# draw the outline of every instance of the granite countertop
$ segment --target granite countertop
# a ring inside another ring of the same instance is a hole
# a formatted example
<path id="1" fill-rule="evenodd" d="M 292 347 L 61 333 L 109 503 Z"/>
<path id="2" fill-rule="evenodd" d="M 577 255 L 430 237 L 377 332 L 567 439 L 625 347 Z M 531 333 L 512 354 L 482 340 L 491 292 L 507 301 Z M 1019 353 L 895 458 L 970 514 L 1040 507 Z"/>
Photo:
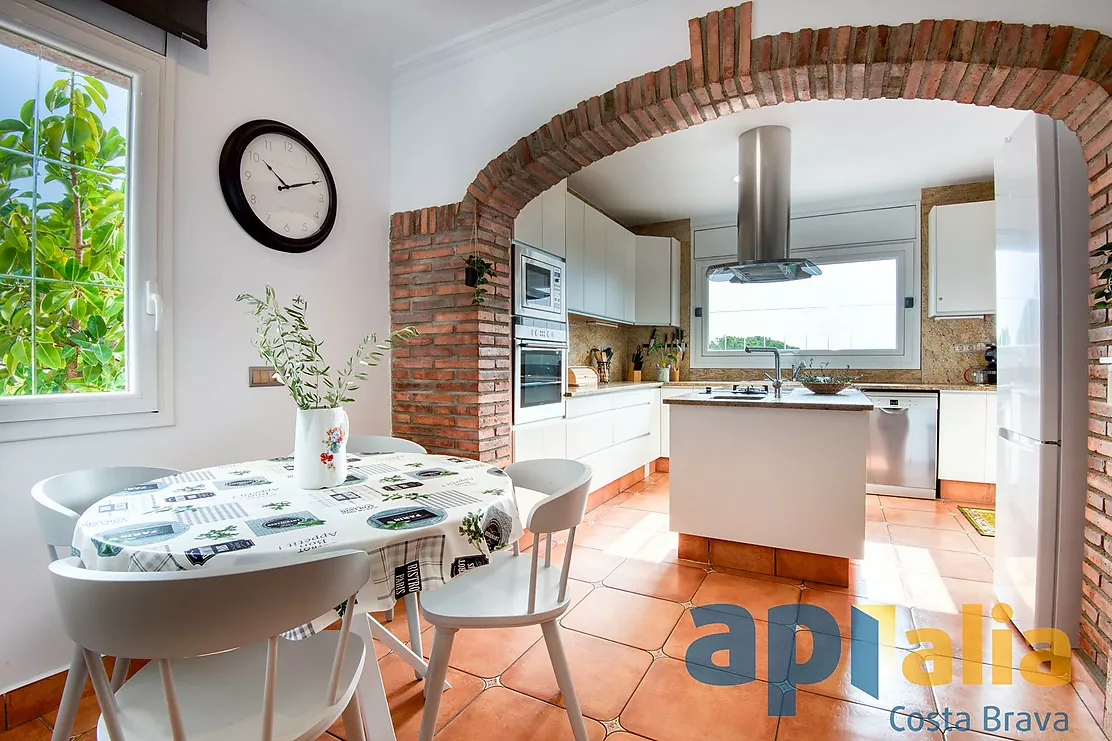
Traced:
<path id="1" fill-rule="evenodd" d="M 953 384 L 917 384 L 873 382 L 860 382 L 854 385 L 858 389 L 872 389 L 922 391 L 977 391 L 987 393 L 997 392 L 997 385 Z M 693 387 L 704 388 L 709 385 L 714 388 L 729 388 L 736 384 L 742 386 L 759 386 L 764 385 L 763 381 L 748 380 L 750 381 L 682 381 L 665 383 L 664 387 Z M 785 388 L 802 388 L 802 386 L 792 381 L 785 381 Z"/>
<path id="2" fill-rule="evenodd" d="M 837 395 L 817 395 L 803 388 L 784 389 L 781 399 L 772 396 L 753 398 L 742 397 L 727 399 L 715 399 L 713 394 L 693 393 L 664 400 L 664 404 L 698 406 L 735 407 L 757 407 L 796 410 L 863 411 L 870 411 L 875 407 L 862 392 L 856 389 L 848 389 Z"/>
<path id="3" fill-rule="evenodd" d="M 611 381 L 610 383 L 593 386 L 570 386 L 564 397 L 568 398 L 580 398 L 602 394 L 620 392 L 635 391 L 633 390 L 659 388 L 664 384 L 657 382 Z"/>

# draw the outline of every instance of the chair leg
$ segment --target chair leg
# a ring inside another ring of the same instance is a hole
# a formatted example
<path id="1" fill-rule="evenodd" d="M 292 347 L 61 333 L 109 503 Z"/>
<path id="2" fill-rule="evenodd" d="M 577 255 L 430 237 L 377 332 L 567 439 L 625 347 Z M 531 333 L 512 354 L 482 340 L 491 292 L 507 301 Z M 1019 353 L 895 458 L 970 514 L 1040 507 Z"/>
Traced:
<path id="1" fill-rule="evenodd" d="M 384 616 L 384 622 L 389 623 L 393 621 L 395 616 L 395 609 L 392 607 L 385 611 Z"/>
<path id="2" fill-rule="evenodd" d="M 80 702 L 85 682 L 88 676 L 88 668 L 85 662 L 84 653 L 82 647 L 75 647 L 75 652 L 69 669 L 51 739 L 55 741 L 68 741 L 74 725 L 76 713 Z"/>
<path id="3" fill-rule="evenodd" d="M 404 599 L 405 601 L 410 640 L 409 639 L 410 647 L 417 656 L 422 656 L 423 654 L 418 593 L 413 592 L 406 595 Z M 415 671 L 415 677 L 419 682 L 423 677 L 421 672 Z"/>
<path id="4" fill-rule="evenodd" d="M 588 737 L 585 723 L 573 683 L 557 622 L 553 620 L 542 624 L 542 630 L 552 665 L 572 729 L 575 741 L 588 741 Z"/>
<path id="5" fill-rule="evenodd" d="M 358 691 L 352 697 L 342 715 L 347 741 L 367 741 L 364 729 L 364 721 L 360 705 Z"/>
<path id="6" fill-rule="evenodd" d="M 432 741 L 437 723 L 437 718 L 445 681 L 451 649 L 457 629 L 436 627 L 434 633 L 433 643 L 425 685 L 425 701 L 419 737 L 419 741 Z"/>
<path id="7" fill-rule="evenodd" d="M 118 691 L 126 681 L 129 668 L 130 668 L 130 659 L 120 657 L 116 657 L 111 678 L 111 688 L 113 692 Z"/>

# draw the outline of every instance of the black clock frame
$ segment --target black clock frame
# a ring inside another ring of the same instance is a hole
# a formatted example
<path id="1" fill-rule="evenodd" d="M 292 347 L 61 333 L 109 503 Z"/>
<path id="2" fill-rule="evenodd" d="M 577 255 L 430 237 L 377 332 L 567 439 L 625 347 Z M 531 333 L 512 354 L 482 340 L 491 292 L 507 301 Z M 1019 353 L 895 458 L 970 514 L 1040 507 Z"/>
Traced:
<path id="1" fill-rule="evenodd" d="M 338 203 L 335 182 L 327 163 L 312 143 L 297 130 L 281 122 L 265 119 L 248 121 L 235 129 L 226 141 L 220 155 L 218 171 L 221 188 L 226 202 L 233 216 L 239 224 L 251 237 L 268 248 L 289 253 L 304 253 L 316 248 L 325 241 L 334 227 Z M 330 197 L 328 211 L 317 232 L 305 239 L 297 239 L 283 236 L 269 229 L 252 211 L 243 189 L 239 171 L 244 151 L 257 137 L 272 133 L 282 134 L 299 143 L 319 163 Z"/>

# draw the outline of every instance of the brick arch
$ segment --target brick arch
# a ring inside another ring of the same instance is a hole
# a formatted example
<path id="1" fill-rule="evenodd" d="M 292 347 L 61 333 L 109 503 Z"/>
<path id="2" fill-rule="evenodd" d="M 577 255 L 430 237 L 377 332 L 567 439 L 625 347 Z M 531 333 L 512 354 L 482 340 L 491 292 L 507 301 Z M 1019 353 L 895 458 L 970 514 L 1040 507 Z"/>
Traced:
<path id="1" fill-rule="evenodd" d="M 391 306 L 394 325 L 416 324 L 425 333 L 417 343 L 393 353 L 394 433 L 418 440 L 433 450 L 460 452 L 494 462 L 508 461 L 510 425 L 509 251 L 514 218 L 527 203 L 550 186 L 604 157 L 653 138 L 747 109 L 797 101 L 839 99 L 937 99 L 1036 111 L 1063 120 L 1079 136 L 1090 169 L 1090 249 L 1112 240 L 1112 37 L 1075 27 L 931 19 L 897 26 L 838 27 L 752 38 L 752 2 L 690 20 L 691 57 L 627 81 L 560 114 L 498 156 L 479 172 L 460 203 L 393 214 L 391 225 Z M 1086 652 L 1103 663 L 1112 653 L 1112 634 L 1096 628 L 1112 616 L 1112 405 L 1091 401 L 1089 520 L 1084 638 Z M 471 307 L 459 256 L 471 251 L 483 252 L 501 269 L 493 295 L 484 307 Z M 1090 357 L 1109 354 L 1112 330 L 1106 310 L 1092 313 Z M 1093 396 L 1103 396 L 1107 375 L 1103 366 L 1091 365 Z"/>

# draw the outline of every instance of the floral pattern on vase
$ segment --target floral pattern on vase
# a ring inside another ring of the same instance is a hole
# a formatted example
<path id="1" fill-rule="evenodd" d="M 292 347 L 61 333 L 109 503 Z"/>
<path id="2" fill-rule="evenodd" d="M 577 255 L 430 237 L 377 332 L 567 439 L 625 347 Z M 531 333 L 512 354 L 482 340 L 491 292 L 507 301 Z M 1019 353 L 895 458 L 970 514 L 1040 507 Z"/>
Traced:
<path id="1" fill-rule="evenodd" d="M 339 485 L 346 479 L 348 466 L 346 448 L 349 435 L 348 419 L 343 407 L 298 410 L 294 451 L 294 481 L 302 489 L 322 489 Z"/>

